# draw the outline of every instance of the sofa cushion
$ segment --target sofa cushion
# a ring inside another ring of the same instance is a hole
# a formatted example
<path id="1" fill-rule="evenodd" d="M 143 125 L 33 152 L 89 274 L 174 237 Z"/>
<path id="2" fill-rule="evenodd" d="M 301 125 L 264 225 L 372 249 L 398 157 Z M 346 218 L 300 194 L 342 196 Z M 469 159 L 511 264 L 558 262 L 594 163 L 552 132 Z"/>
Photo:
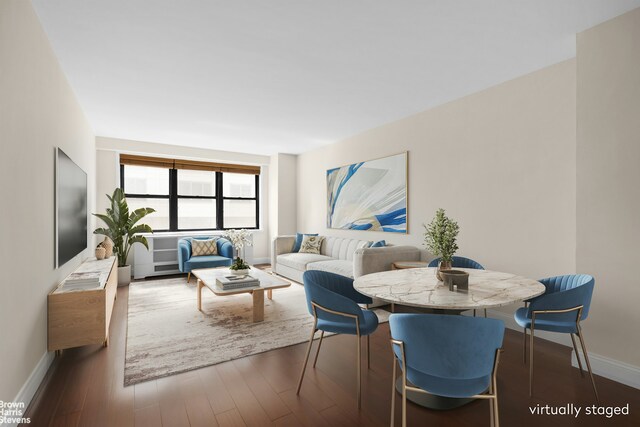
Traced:
<path id="1" fill-rule="evenodd" d="M 371 245 L 372 241 L 367 241 L 352 239 L 333 237 L 326 237 L 321 248 L 321 254 L 326 255 L 332 258 L 337 259 L 352 261 L 355 251 L 362 248 L 367 248 Z"/>
<path id="2" fill-rule="evenodd" d="M 353 261 L 339 260 L 326 260 L 328 261 L 323 261 L 313 262 L 306 265 L 307 270 L 316 270 L 328 272 L 333 273 L 347 277 L 354 278 L 353 267 Z"/>
<path id="3" fill-rule="evenodd" d="M 217 238 L 213 238 L 209 239 L 191 239 L 192 251 L 192 256 L 200 256 L 217 255 Z"/>
<path id="4" fill-rule="evenodd" d="M 232 261 L 230 258 L 224 257 L 217 255 L 209 255 L 205 256 L 192 256 L 189 260 L 185 262 L 186 271 L 202 268 L 210 268 L 222 266 L 227 266 L 231 265 Z"/>
<path id="5" fill-rule="evenodd" d="M 300 253 L 315 254 L 320 254 L 320 250 L 322 242 L 325 238 L 321 236 L 304 236 L 302 243 L 298 252 Z"/>
<path id="6" fill-rule="evenodd" d="M 300 248 L 303 240 L 305 236 L 318 236 L 318 233 L 312 234 L 310 234 L 296 233 L 296 235 L 293 248 L 291 252 L 296 253 L 300 251 Z"/>
<path id="7" fill-rule="evenodd" d="M 318 254 L 296 253 L 288 253 L 286 254 L 282 254 L 277 256 L 277 263 L 301 271 L 305 271 L 307 264 L 313 262 L 330 260 L 331 258 L 327 256 Z"/>

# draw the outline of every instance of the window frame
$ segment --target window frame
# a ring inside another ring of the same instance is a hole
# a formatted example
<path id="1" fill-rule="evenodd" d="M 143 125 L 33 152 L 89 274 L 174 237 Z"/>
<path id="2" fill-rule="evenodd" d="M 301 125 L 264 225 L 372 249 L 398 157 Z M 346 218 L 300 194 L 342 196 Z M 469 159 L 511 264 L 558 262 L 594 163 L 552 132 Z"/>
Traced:
<path id="1" fill-rule="evenodd" d="M 179 232 L 186 231 L 202 231 L 219 230 L 218 203 L 218 178 L 218 172 L 210 171 L 208 172 L 215 175 L 214 196 L 202 196 L 180 195 L 178 191 L 178 176 L 179 170 L 186 170 L 184 169 L 170 169 L 170 195 L 175 196 L 175 201 L 173 204 L 170 199 L 170 215 L 171 231 L 175 231 Z M 179 217 L 178 210 L 178 203 L 180 199 L 190 199 L 209 200 L 214 199 L 216 206 L 216 228 L 199 228 L 179 229 L 178 224 Z M 174 190 L 172 192 L 172 184 Z"/>
<path id="2" fill-rule="evenodd" d="M 169 229 L 155 230 L 153 232 L 181 232 L 204 231 L 221 231 L 231 229 L 244 229 L 257 230 L 260 226 L 260 175 L 254 174 L 255 197 L 225 197 L 223 187 L 224 175 L 230 173 L 238 173 L 232 172 L 210 171 L 215 174 L 215 183 L 214 196 L 183 196 L 178 194 L 178 171 L 182 169 L 171 168 L 167 168 L 169 172 L 169 195 L 162 195 L 131 193 L 127 193 L 125 187 L 125 164 L 120 163 L 120 187 L 127 198 L 169 199 Z M 194 199 L 209 200 L 214 199 L 216 206 L 216 228 L 198 228 L 182 229 L 178 228 L 178 203 L 179 199 Z M 224 227 L 224 200 L 255 200 L 256 204 L 255 215 L 255 227 L 232 227 L 228 228 Z"/>
<path id="3" fill-rule="evenodd" d="M 254 175 L 255 179 L 254 184 L 255 190 L 254 197 L 228 197 L 224 196 L 223 183 L 225 172 L 215 172 L 221 176 L 216 176 L 216 185 L 219 185 L 219 193 L 217 188 L 216 190 L 216 194 L 220 194 L 220 201 L 217 205 L 219 210 L 221 223 L 217 224 L 220 226 L 224 226 L 224 200 L 255 200 L 256 204 L 256 213 L 255 211 L 256 224 L 255 228 L 249 227 L 220 228 L 223 229 L 259 229 L 259 206 L 260 202 L 259 193 L 259 175 Z"/>
<path id="4" fill-rule="evenodd" d="M 171 202 L 171 169 L 169 169 L 169 192 L 167 195 L 155 194 L 129 193 L 130 194 L 125 193 L 125 198 L 158 199 L 169 200 L 169 219 L 170 229 L 153 230 L 161 232 L 166 231 L 171 231 L 171 217 L 172 219 L 171 211 L 172 207 Z M 124 193 L 125 191 L 125 185 L 124 164 L 120 164 L 120 187 Z"/>

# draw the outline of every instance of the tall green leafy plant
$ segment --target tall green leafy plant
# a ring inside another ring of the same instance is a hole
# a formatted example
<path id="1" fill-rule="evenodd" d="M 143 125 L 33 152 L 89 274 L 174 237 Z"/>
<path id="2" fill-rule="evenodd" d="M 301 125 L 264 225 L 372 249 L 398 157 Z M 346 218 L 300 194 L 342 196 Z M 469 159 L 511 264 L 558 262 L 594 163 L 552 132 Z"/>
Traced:
<path id="1" fill-rule="evenodd" d="M 430 252 L 434 255 L 441 258 L 442 262 L 451 262 L 453 256 L 459 247 L 456 242 L 459 231 L 458 223 L 447 217 L 444 209 L 438 209 L 434 218 L 428 226 L 423 224 L 425 231 L 424 235 L 425 239 L 425 245 Z"/>
<path id="2" fill-rule="evenodd" d="M 134 243 L 142 243 L 148 250 L 148 242 L 146 238 L 138 233 L 152 233 L 153 231 L 149 225 L 145 224 L 137 224 L 142 218 L 156 211 L 152 208 L 140 208 L 130 212 L 124 193 L 121 188 L 116 188 L 112 196 L 107 195 L 111 204 L 110 208 L 107 208 L 105 214 L 92 214 L 105 222 L 106 228 L 97 228 L 93 234 L 103 235 L 108 237 L 113 241 L 114 247 L 113 249 L 118 258 L 118 266 L 121 267 L 125 266 L 131 248 Z"/>

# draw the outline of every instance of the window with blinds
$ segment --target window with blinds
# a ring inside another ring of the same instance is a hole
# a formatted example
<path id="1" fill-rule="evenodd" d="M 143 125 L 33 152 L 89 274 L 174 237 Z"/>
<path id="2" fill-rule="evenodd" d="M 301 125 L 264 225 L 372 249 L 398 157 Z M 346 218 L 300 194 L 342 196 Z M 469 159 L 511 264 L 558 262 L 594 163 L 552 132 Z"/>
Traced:
<path id="1" fill-rule="evenodd" d="M 121 187 L 127 198 L 130 208 L 153 207 L 157 212 L 145 217 L 145 221 L 156 231 L 181 231 L 218 230 L 238 228 L 259 229 L 259 183 L 260 167 L 256 166 L 149 157 L 120 154 Z"/>

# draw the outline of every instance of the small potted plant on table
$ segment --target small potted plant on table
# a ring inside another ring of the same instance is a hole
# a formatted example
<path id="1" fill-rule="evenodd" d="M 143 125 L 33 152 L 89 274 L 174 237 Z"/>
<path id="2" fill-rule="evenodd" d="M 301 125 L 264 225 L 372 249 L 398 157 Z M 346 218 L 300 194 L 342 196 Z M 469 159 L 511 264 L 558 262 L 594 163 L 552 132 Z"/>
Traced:
<path id="1" fill-rule="evenodd" d="M 232 274 L 239 275 L 243 275 L 248 274 L 250 267 L 240 255 L 244 256 L 244 246 L 252 246 L 252 237 L 250 232 L 245 229 L 232 229 L 227 231 L 224 237 L 230 241 L 236 251 L 236 256 L 232 264 L 229 268 Z"/>
<path id="2" fill-rule="evenodd" d="M 423 225 L 425 228 L 425 245 L 430 252 L 434 255 L 441 258 L 436 273 L 438 280 L 442 281 L 441 270 L 451 269 L 452 258 L 458 248 L 456 241 L 459 231 L 459 227 L 457 223 L 446 216 L 444 209 L 438 209 L 435 216 L 429 225 Z"/>

